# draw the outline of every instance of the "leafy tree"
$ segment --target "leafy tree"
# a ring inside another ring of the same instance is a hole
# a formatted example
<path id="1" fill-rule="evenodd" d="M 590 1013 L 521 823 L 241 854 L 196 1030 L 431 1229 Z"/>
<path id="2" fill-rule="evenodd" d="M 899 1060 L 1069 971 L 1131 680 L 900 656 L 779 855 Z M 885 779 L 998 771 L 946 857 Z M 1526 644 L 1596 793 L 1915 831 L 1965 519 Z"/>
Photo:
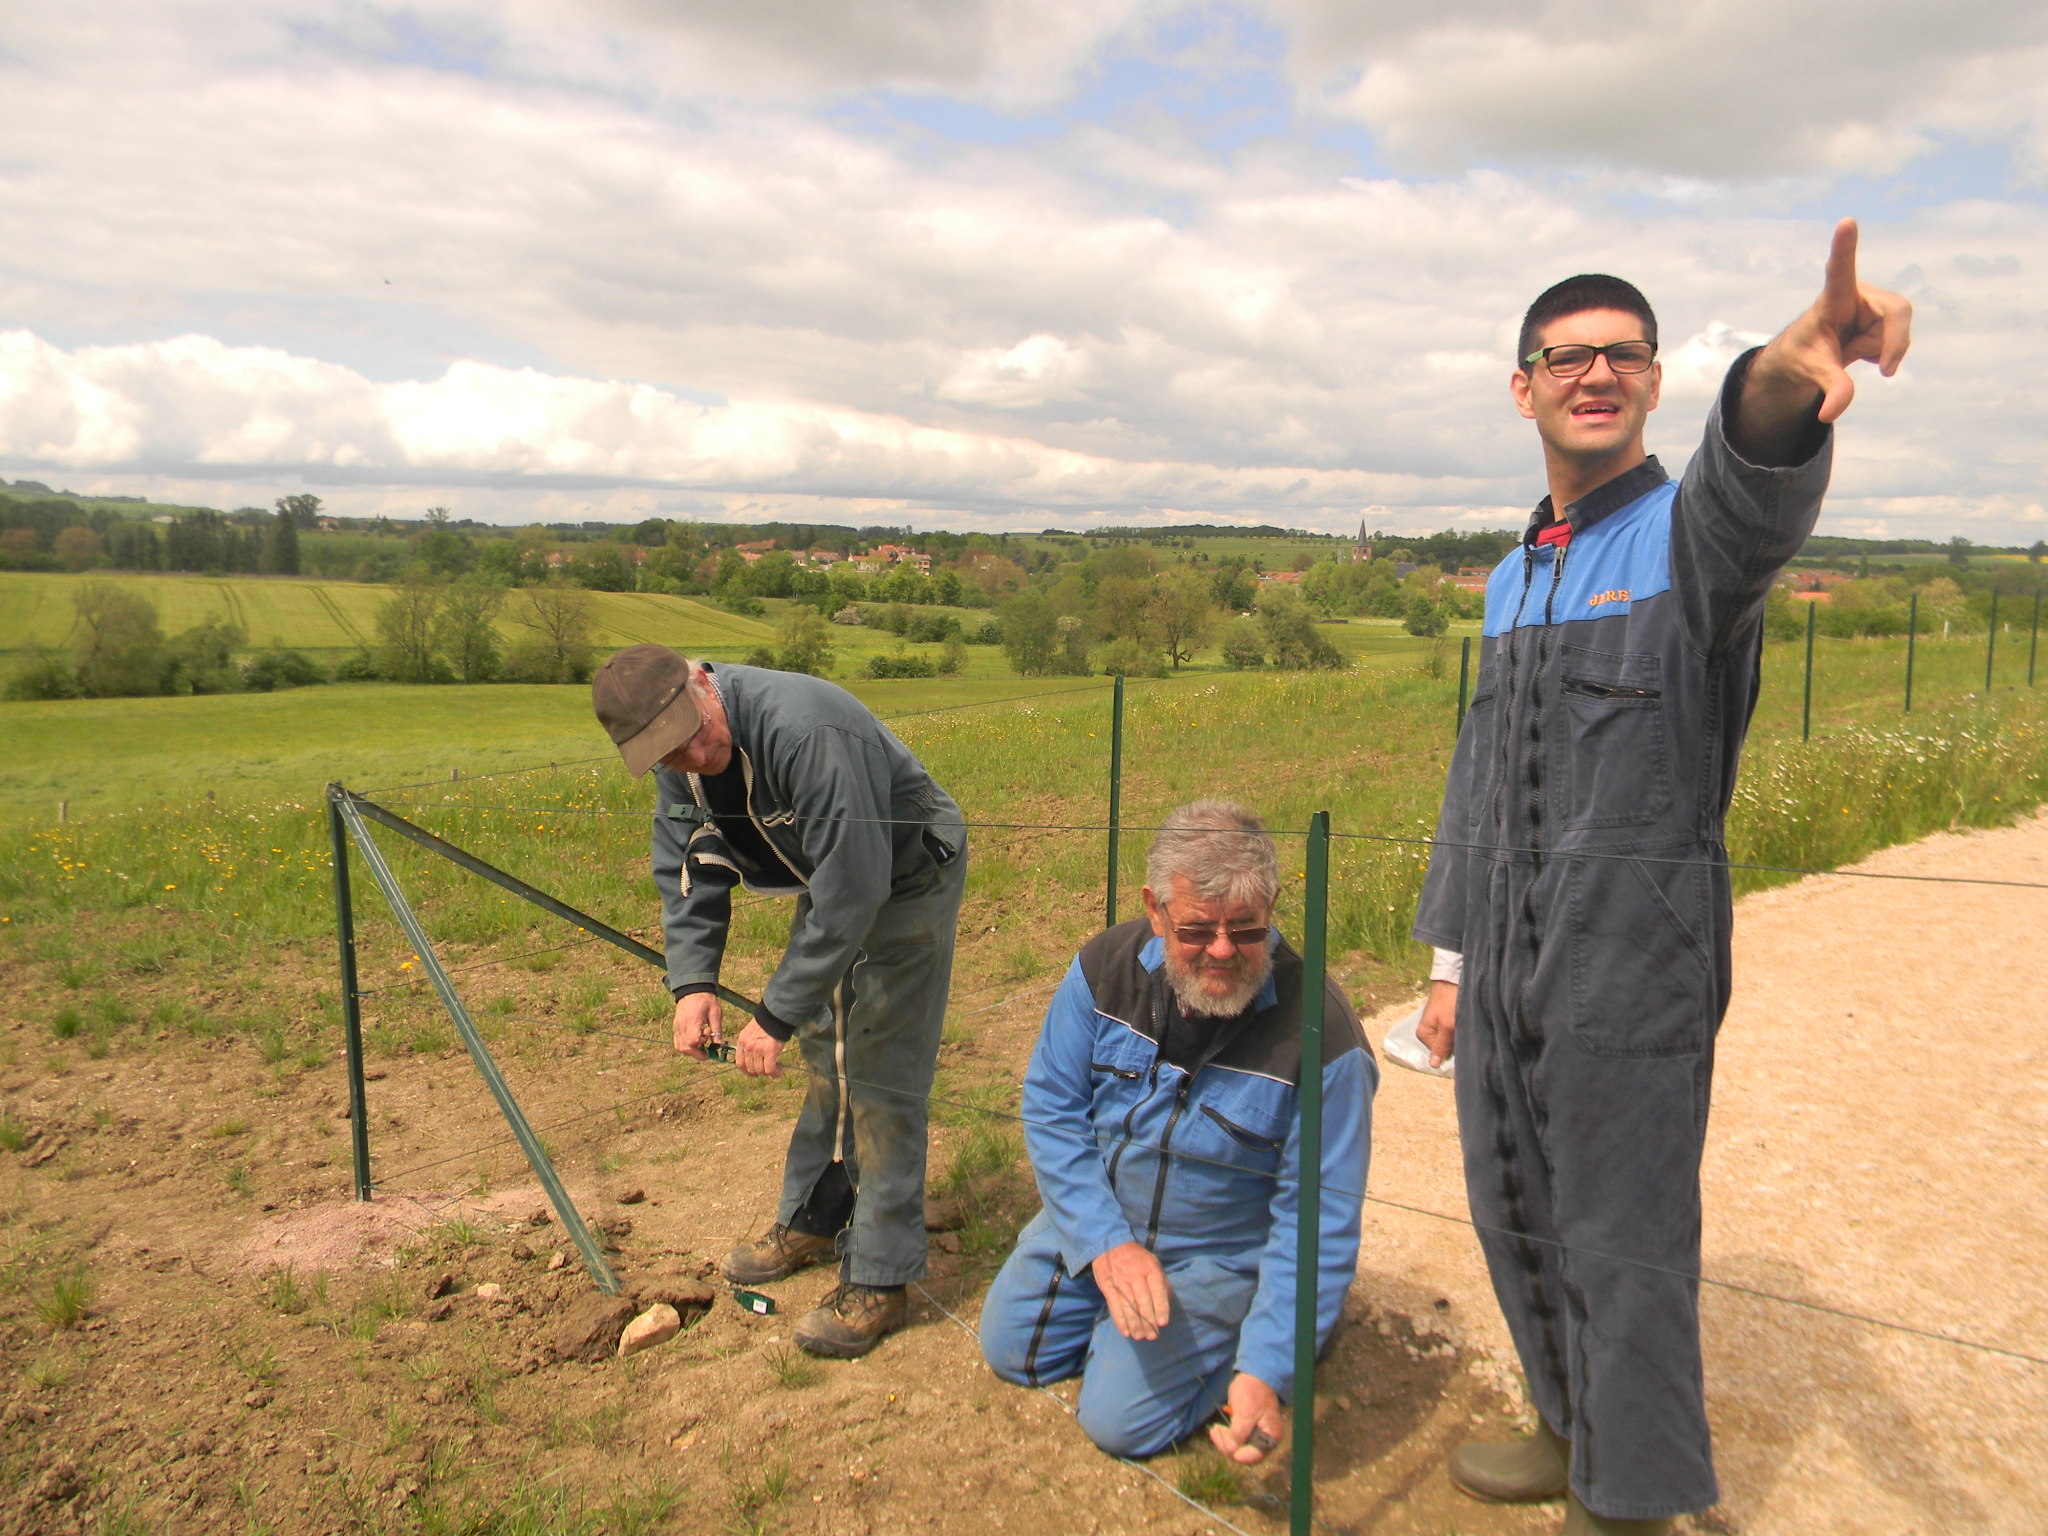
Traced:
<path id="1" fill-rule="evenodd" d="M 2048 540 L 2037 539 L 2026 551 L 2028 560 L 2037 566 L 2042 563 L 2044 556 L 2048 556 Z"/>
<path id="2" fill-rule="evenodd" d="M 828 623 L 816 609 L 806 605 L 793 605 L 786 613 L 778 630 L 778 658 L 776 664 L 781 670 L 816 675 L 829 675 L 834 657 L 833 645 Z"/>
<path id="3" fill-rule="evenodd" d="M 315 529 L 322 504 L 321 498 L 310 493 L 277 498 L 275 505 L 277 512 L 291 521 L 295 529 L 309 531 Z"/>
<path id="4" fill-rule="evenodd" d="M 443 587 L 437 582 L 415 575 L 399 583 L 377 611 L 374 622 L 380 639 L 379 667 L 384 675 L 398 681 L 420 683 L 435 681 L 435 650 L 436 626 L 443 600 Z"/>
<path id="5" fill-rule="evenodd" d="M 435 506 L 426 510 L 427 527 L 413 537 L 414 553 L 432 574 L 446 578 L 456 576 L 468 568 L 474 559 L 468 540 L 449 526 L 449 513 L 445 507 Z"/>
<path id="6" fill-rule="evenodd" d="M 1434 638 L 1443 635 L 1448 629 L 1448 620 L 1442 606 L 1434 601 L 1423 591 L 1411 593 L 1404 616 L 1404 627 L 1407 633 L 1415 637 Z"/>
<path id="7" fill-rule="evenodd" d="M 931 578 L 931 602 L 943 606 L 960 606 L 963 594 L 963 585 L 958 574 L 954 570 L 946 569 L 936 572 Z"/>
<path id="8" fill-rule="evenodd" d="M 108 531 L 108 562 L 118 569 L 136 571 L 158 570 L 162 564 L 162 547 L 155 529 L 147 523 L 125 521 L 114 524 Z"/>
<path id="9" fill-rule="evenodd" d="M 1265 656 L 1261 630 L 1256 619 L 1244 615 L 1232 621 L 1227 628 L 1221 649 L 1224 663 L 1234 670 L 1256 669 L 1264 666 Z"/>
<path id="10" fill-rule="evenodd" d="M 495 621 L 506 600 L 503 587 L 472 575 L 454 581 L 442 589 L 442 601 L 433 625 L 434 642 L 465 684 L 490 681 L 500 669 L 501 657 Z"/>
<path id="11" fill-rule="evenodd" d="M 1158 578 L 1149 602 L 1149 630 L 1175 670 L 1194 657 L 1195 652 L 1208 641 L 1216 617 L 1210 581 L 1189 565 L 1176 565 Z"/>
<path id="12" fill-rule="evenodd" d="M 77 691 L 90 698 L 161 693 L 164 689 L 170 667 L 156 606 L 139 593 L 95 582 L 82 585 L 73 595 L 76 618 L 73 646 Z"/>
<path id="13" fill-rule="evenodd" d="M 1151 577 L 1132 574 L 1119 574 L 1104 577 L 1097 586 L 1095 612 L 1100 632 L 1105 639 L 1139 642 L 1147 639 L 1153 584 Z"/>
<path id="14" fill-rule="evenodd" d="M 1315 619 L 1298 592 L 1288 585 L 1274 583 L 1257 596 L 1257 617 L 1265 648 L 1277 669 L 1342 668 L 1342 658 L 1332 643 L 1316 628 Z"/>
<path id="15" fill-rule="evenodd" d="M 75 525 L 58 531 L 52 551 L 65 570 L 76 573 L 95 567 L 101 563 L 105 547 L 100 535 L 87 526 Z"/>
<path id="16" fill-rule="evenodd" d="M 999 611 L 1003 648 L 1010 666 L 1021 676 L 1041 675 L 1053 670 L 1055 654 L 1059 646 L 1058 615 L 1042 593 L 1026 589 L 1010 599 Z"/>
<path id="17" fill-rule="evenodd" d="M 265 692 L 324 683 L 328 680 L 324 671 L 301 651 L 286 648 L 274 641 L 263 652 L 251 659 L 244 669 L 243 683 L 250 691 Z"/>
<path id="18" fill-rule="evenodd" d="M 1256 589 L 1245 560 L 1233 558 L 1219 563 L 1211 578 L 1213 595 L 1217 605 L 1227 611 L 1244 612 L 1251 610 L 1256 602 Z"/>
<path id="19" fill-rule="evenodd" d="M 265 567 L 275 574 L 300 575 L 299 529 L 290 512 L 280 505 L 275 515 L 275 522 L 268 530 L 265 555 Z"/>
<path id="20" fill-rule="evenodd" d="M 596 630 L 595 603 L 589 593 L 556 576 L 541 584 L 522 588 L 513 603 L 511 620 L 526 632 L 507 655 L 508 669 L 520 681 L 562 683 L 587 681 L 593 668 Z"/>
<path id="21" fill-rule="evenodd" d="M 1959 568 L 1969 566 L 1973 547 L 1971 541 L 1958 534 L 1949 540 L 1946 550 L 1947 559 L 1950 564 Z"/>
<path id="22" fill-rule="evenodd" d="M 74 668 L 63 653 L 32 641 L 26 648 L 22 661 L 7 683 L 2 696 L 9 701 L 51 700 L 73 698 L 79 692 Z"/>
<path id="23" fill-rule="evenodd" d="M 168 686 L 174 691 L 198 694 L 213 694 L 239 691 L 243 679 L 234 662 L 234 653 L 246 645 L 247 637 L 244 628 L 223 615 L 213 615 L 175 637 L 169 647 Z"/>

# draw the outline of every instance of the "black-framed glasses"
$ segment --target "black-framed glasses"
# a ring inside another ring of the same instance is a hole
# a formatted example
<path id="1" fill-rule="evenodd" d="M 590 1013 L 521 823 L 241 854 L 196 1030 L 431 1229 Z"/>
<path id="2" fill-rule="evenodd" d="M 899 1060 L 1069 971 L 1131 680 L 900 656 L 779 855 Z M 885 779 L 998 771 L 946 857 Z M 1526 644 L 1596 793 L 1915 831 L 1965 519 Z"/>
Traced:
<path id="1" fill-rule="evenodd" d="M 1219 932 L 1223 933 L 1230 943 L 1241 950 L 1263 945 L 1267 938 L 1270 925 L 1262 923 L 1256 926 L 1227 926 L 1223 924 L 1189 925 L 1173 924 L 1171 930 L 1176 940 L 1185 946 L 1205 948 L 1210 946 Z"/>
<path id="2" fill-rule="evenodd" d="M 1655 359 L 1657 348 L 1655 342 L 1632 340 L 1597 346 L 1578 344 L 1561 344 L 1543 348 L 1529 354 L 1523 361 L 1526 367 L 1541 363 L 1553 378 L 1576 378 L 1588 372 L 1597 357 L 1606 356 L 1610 369 L 1617 374 L 1637 374 L 1647 371 Z"/>

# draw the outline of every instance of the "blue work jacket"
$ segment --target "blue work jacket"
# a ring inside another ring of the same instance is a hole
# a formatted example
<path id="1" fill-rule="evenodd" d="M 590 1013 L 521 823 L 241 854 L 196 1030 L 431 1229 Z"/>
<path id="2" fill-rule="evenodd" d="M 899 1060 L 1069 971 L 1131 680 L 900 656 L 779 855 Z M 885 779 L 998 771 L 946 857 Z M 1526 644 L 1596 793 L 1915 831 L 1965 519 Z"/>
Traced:
<path id="1" fill-rule="evenodd" d="M 1221 1020 L 1192 1073 L 1161 1056 L 1168 1004 L 1161 943 L 1143 919 L 1118 925 L 1084 945 L 1050 1004 L 1022 1089 L 1026 1138 L 1039 1191 L 1069 1273 L 1079 1275 L 1106 1250 L 1135 1240 L 1157 1253 L 1171 1279 L 1177 1270 L 1206 1263 L 1257 1281 L 1240 1330 L 1237 1366 L 1287 1396 L 1292 1383 L 1301 1146 L 1298 1119 L 1302 964 L 1276 932 L 1269 937 L 1272 973 L 1245 1013 Z M 1379 1076 L 1355 1013 L 1337 987 L 1326 983 L 1324 1009 L 1322 1178 L 1317 1265 L 1318 1346 L 1329 1338 L 1356 1270 L 1370 1143 L 1370 1106 Z"/>

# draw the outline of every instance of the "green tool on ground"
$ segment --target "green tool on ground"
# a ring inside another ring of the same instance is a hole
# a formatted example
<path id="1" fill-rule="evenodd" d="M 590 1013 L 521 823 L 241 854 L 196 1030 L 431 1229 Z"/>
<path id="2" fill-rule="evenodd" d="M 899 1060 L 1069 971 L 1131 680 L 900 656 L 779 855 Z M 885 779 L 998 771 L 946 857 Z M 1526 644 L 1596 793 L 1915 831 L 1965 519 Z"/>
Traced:
<path id="1" fill-rule="evenodd" d="M 732 1293 L 734 1299 L 741 1308 L 758 1315 L 772 1315 L 776 1310 L 776 1304 L 772 1298 L 760 1292 L 747 1289 L 735 1288 Z"/>

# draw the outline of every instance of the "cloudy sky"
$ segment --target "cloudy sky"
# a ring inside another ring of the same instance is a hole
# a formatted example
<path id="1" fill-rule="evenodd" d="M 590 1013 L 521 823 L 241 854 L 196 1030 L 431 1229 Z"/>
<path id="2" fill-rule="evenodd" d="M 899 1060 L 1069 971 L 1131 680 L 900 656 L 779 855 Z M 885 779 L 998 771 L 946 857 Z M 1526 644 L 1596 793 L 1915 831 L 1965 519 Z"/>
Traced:
<path id="1" fill-rule="evenodd" d="M 2048 8 L 1989 0 L 1455 0 L 1404 8 L 1335 0 L 1193 5 L 1127 0 L 325 0 L 69 0 L 0 19 L 0 473 L 93 490 L 236 506 L 310 488 L 337 510 L 414 515 L 431 503 L 492 521 L 669 516 L 1024 528 L 1201 520 L 1417 530 L 1514 522 L 1542 491 L 1534 440 L 1505 395 L 1515 322 L 1535 291 L 1576 270 L 1616 270 L 1644 287 L 1661 313 L 1668 379 L 1650 443 L 1674 467 L 1688 456 L 1719 371 L 1811 299 L 1834 217 L 1864 220 L 1864 274 L 1918 305 L 1916 348 L 1898 380 L 1860 371 L 1824 530 L 2011 542 L 2048 533 Z"/>

